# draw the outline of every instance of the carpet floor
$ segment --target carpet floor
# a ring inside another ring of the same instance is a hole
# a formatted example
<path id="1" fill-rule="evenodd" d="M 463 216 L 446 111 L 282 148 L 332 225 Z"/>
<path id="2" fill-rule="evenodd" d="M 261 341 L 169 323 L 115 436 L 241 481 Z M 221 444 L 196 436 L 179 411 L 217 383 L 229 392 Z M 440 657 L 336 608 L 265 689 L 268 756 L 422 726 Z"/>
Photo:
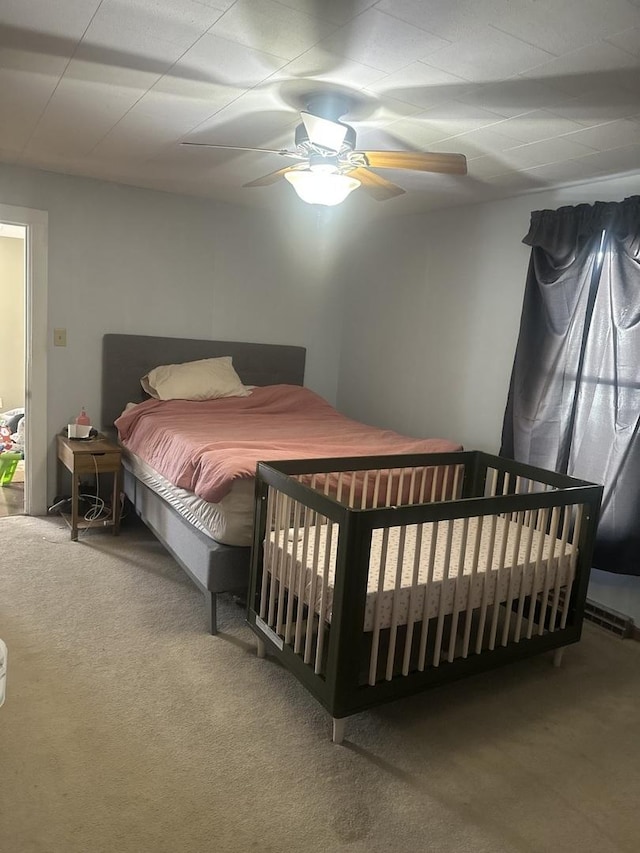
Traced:
<path id="1" fill-rule="evenodd" d="M 640 647 L 587 624 L 582 642 L 566 650 L 562 668 L 553 669 L 549 653 L 356 715 L 348 721 L 344 746 L 332 744 L 330 718 L 294 677 L 272 660 L 259 660 L 241 608 L 230 598 L 221 600 L 218 637 L 206 634 L 203 599 L 159 544 L 139 525 L 130 520 L 117 538 L 103 531 L 90 531 L 74 544 L 61 520 L 24 517 L 0 518 L 0 635 L 8 645 L 7 699 L 0 711 L 0 850 L 4 853 L 294 853 L 394 853 L 398 851 L 486 853 L 636 853 L 640 836 Z"/>

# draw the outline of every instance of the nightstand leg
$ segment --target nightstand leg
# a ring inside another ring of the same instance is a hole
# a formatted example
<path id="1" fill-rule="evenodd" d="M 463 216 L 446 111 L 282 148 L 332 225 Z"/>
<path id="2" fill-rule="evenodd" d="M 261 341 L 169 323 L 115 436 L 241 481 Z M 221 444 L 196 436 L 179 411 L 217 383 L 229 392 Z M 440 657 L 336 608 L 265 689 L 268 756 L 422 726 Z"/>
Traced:
<path id="1" fill-rule="evenodd" d="M 113 523 L 113 534 L 118 536 L 119 532 L 121 508 L 120 497 L 121 488 L 120 484 L 121 476 L 121 471 L 119 468 L 113 475 L 112 513 Z"/>
<path id="2" fill-rule="evenodd" d="M 77 541 L 78 537 L 78 513 L 79 491 L 79 476 L 74 472 L 72 472 L 72 488 L 71 511 L 71 541 Z"/>

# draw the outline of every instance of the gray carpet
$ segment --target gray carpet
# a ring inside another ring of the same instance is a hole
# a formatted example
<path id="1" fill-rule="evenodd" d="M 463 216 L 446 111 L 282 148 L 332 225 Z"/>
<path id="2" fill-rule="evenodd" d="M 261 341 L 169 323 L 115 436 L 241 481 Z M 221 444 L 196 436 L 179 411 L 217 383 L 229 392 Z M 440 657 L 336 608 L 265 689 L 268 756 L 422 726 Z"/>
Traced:
<path id="1" fill-rule="evenodd" d="M 0 635 L 9 646 L 8 697 L 0 712 L 0 850 L 4 853 L 230 853 L 241 851 L 283 853 L 416 851 L 493 853 L 636 852 L 640 835 L 638 808 L 640 741 L 640 644 L 619 640 L 587 625 L 582 643 L 567 650 L 562 669 L 553 669 L 549 654 L 357 715 L 348 722 L 345 745 L 331 744 L 329 717 L 292 676 L 272 661 L 257 659 L 243 612 L 231 599 L 222 601 L 219 637 L 206 635 L 203 599 L 146 530 L 130 523 L 118 539 L 103 531 L 90 531 L 74 544 L 59 519 L 0 518 Z"/>

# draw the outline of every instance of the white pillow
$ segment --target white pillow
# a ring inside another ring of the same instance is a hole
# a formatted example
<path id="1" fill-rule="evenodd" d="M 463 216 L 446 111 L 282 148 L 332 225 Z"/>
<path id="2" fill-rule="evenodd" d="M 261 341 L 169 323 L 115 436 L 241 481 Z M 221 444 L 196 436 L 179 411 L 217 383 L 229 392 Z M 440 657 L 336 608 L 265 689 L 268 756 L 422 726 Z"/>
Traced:
<path id="1" fill-rule="evenodd" d="M 235 396 L 244 397 L 250 394 L 251 390 L 243 385 L 232 365 L 232 357 L 224 357 L 207 359 L 179 364 L 163 365 L 156 367 L 141 379 L 142 388 L 152 397 L 161 400 L 181 399 L 192 400 L 201 400 Z"/>

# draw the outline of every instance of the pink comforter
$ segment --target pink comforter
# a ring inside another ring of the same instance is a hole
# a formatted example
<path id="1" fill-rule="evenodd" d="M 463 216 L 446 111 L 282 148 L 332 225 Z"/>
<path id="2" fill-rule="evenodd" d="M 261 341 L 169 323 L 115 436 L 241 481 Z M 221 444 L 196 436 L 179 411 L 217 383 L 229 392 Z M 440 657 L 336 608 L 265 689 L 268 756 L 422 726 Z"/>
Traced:
<path id="1" fill-rule="evenodd" d="M 343 416 L 325 400 L 310 390 L 299 386 L 277 385 L 255 388 L 249 397 L 233 397 L 202 401 L 146 401 L 125 412 L 115 422 L 122 443 L 173 484 L 192 491 L 207 501 L 218 502 L 227 494 L 236 479 L 254 477 L 257 461 L 453 451 L 460 450 L 461 445 L 442 439 L 417 439 L 362 424 Z"/>

